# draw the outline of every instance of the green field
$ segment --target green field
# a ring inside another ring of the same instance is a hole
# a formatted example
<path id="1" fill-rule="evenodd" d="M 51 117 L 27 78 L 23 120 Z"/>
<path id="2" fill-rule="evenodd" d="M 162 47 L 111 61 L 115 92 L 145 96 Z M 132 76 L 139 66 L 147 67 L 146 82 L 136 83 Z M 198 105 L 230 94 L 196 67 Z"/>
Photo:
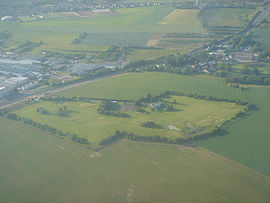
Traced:
<path id="1" fill-rule="evenodd" d="M 80 41 L 80 44 L 89 45 L 95 45 L 112 46 L 116 46 L 120 47 L 127 46 L 145 46 L 146 42 L 151 38 L 152 34 L 153 33 L 145 33 L 141 32 L 143 33 L 102 33 L 92 34 L 88 34 L 86 38 Z"/>
<path id="2" fill-rule="evenodd" d="M 248 116 L 234 121 L 224 127 L 228 135 L 223 137 L 216 137 L 199 143 L 199 145 L 246 165 L 267 175 L 270 175 L 270 168 L 269 149 L 268 145 L 269 141 L 269 109 L 270 89 L 268 88 L 251 88 L 245 91 L 243 97 L 239 89 L 232 88 L 225 86 L 224 81 L 211 78 L 206 78 L 182 76 L 164 73 L 134 73 L 112 79 L 106 79 L 98 82 L 68 90 L 57 95 L 69 97 L 76 96 L 119 99 L 119 98 L 130 99 L 136 99 L 149 93 L 154 94 L 158 94 L 167 90 L 174 90 L 187 93 L 195 93 L 224 98 L 240 100 L 255 104 L 260 109 L 255 111 L 250 112 Z"/>
<path id="3" fill-rule="evenodd" d="M 128 202 L 127 195 L 130 191 L 133 202 L 217 202 L 221 201 L 230 202 L 265 202 L 269 200 L 270 179 L 263 175 L 234 162 L 201 148 L 193 148 L 181 146 L 148 144 L 124 141 L 108 147 L 98 153 L 93 153 L 64 139 L 52 136 L 42 135 L 44 133 L 25 125 L 0 118 L 0 198 L 0 202 L 123 202 Z"/>
<path id="4" fill-rule="evenodd" d="M 172 54 L 173 55 L 179 53 L 183 54 L 189 51 L 190 51 L 190 49 L 183 47 L 178 47 L 180 46 L 173 48 L 162 48 L 154 49 L 156 48 L 150 49 L 151 48 L 144 49 L 140 49 L 132 48 L 131 51 L 132 54 L 128 55 L 126 59 L 127 61 L 142 60 L 149 60 L 154 59 L 158 57 L 165 56 Z"/>
<path id="5" fill-rule="evenodd" d="M 132 100 L 140 98 L 145 96 L 148 94 L 152 94 L 156 95 L 164 92 L 170 90 L 172 90 L 184 93 L 191 94 L 198 93 L 196 94 L 212 96 L 220 98 L 226 98 L 232 100 L 245 100 L 240 94 L 240 90 L 226 86 L 224 81 L 220 79 L 213 78 L 207 77 L 196 77 L 179 75 L 167 73 L 149 72 L 144 73 L 131 73 L 120 76 L 119 77 L 101 80 L 94 83 L 91 83 L 65 91 L 58 93 L 57 96 L 72 97 L 76 96 L 79 97 L 98 98 L 107 99 L 119 99 Z"/>
<path id="6" fill-rule="evenodd" d="M 263 46 L 265 50 L 270 50 L 270 45 L 269 38 L 270 32 L 270 28 L 269 26 L 267 27 L 257 29 L 253 32 L 251 34 L 253 40 L 259 43 Z"/>
<path id="7" fill-rule="evenodd" d="M 204 25 L 209 26 L 218 26 L 222 27 L 223 26 L 227 26 L 242 27 L 247 25 L 248 19 L 248 15 L 254 10 L 249 9 L 223 8 L 216 8 L 212 9 L 207 9 L 203 11 L 200 15 L 200 17 Z"/>
<path id="8" fill-rule="evenodd" d="M 228 132 L 227 136 L 223 137 L 217 137 L 197 143 L 201 146 L 206 148 L 214 152 L 218 153 L 231 159 L 239 162 L 251 168 L 270 176 L 270 156 L 269 158 L 270 150 L 269 146 L 270 138 L 269 134 L 270 130 L 269 124 L 270 106 L 270 88 L 265 88 L 251 87 L 245 92 L 245 96 L 249 102 L 255 104 L 259 109 L 250 113 L 246 118 L 233 121 L 230 125 L 226 125 L 224 129 Z"/>
<path id="9" fill-rule="evenodd" d="M 96 147 L 100 141 L 107 137 L 113 135 L 116 130 L 131 132 L 143 136 L 150 136 L 157 135 L 161 137 L 166 137 L 170 140 L 174 141 L 178 138 L 187 139 L 194 136 L 198 136 L 202 134 L 211 132 L 218 126 L 222 125 L 226 120 L 230 120 L 236 113 L 243 110 L 244 107 L 231 103 L 200 100 L 181 96 L 173 96 L 173 97 L 165 100 L 165 102 L 173 103 L 175 98 L 177 104 L 173 104 L 174 111 L 163 111 L 165 112 L 152 111 L 151 106 L 144 109 L 150 113 L 146 114 L 135 111 L 133 104 L 127 104 L 119 103 L 119 111 L 126 113 L 131 117 L 129 118 L 117 117 L 108 116 L 97 112 L 100 102 L 89 103 L 71 102 L 62 104 L 51 102 L 42 102 L 27 106 L 19 110 L 13 111 L 18 115 L 25 118 L 29 118 L 39 123 L 46 124 L 67 133 L 77 134 L 80 137 L 87 138 L 92 145 Z M 162 127 L 158 129 L 141 127 L 141 124 L 148 121 L 153 121 Z M 59 116 L 57 113 L 58 109 L 66 107 L 72 111 L 67 117 Z M 44 115 L 36 111 L 41 107 L 51 112 L 49 115 Z M 171 126 L 176 129 L 169 129 L 169 126 Z"/>
<path id="10" fill-rule="evenodd" d="M 177 33 L 201 33 L 203 28 L 198 25 L 194 30 L 193 21 L 184 25 L 186 26 L 174 24 L 157 24 L 161 21 L 175 9 L 168 6 L 152 6 L 154 7 L 115 9 L 113 15 L 104 15 L 92 17 L 63 17 L 63 14 L 54 14 L 54 17 L 44 17 L 44 20 L 32 21 L 32 19 L 24 19 L 23 23 L 6 23 L 0 22 L 0 32 L 7 31 L 12 34 L 11 38 L 6 41 L 5 45 L 11 48 L 15 48 L 26 41 L 29 40 L 36 43 L 43 42 L 41 46 L 35 48 L 31 53 L 36 54 L 43 50 L 52 51 L 73 50 L 78 52 L 81 51 L 98 51 L 106 46 L 112 45 L 127 46 L 143 46 L 152 33 L 162 33 L 166 32 Z M 78 36 L 85 32 L 90 35 L 86 40 L 79 44 L 71 44 Z M 188 22 L 187 17 L 185 22 Z M 114 43 L 111 41 L 117 41 Z"/>

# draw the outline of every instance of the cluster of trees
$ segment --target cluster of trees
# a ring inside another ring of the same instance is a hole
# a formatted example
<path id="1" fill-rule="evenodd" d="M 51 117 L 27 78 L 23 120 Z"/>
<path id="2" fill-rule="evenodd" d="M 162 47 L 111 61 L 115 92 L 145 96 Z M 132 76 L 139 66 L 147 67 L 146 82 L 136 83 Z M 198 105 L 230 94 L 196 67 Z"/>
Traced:
<path id="1" fill-rule="evenodd" d="M 65 117 L 69 117 L 69 116 L 72 111 L 67 108 L 67 106 L 62 107 L 64 108 L 59 108 L 57 112 L 57 115 L 60 116 Z"/>
<path id="2" fill-rule="evenodd" d="M 42 114 L 43 115 L 50 115 L 50 111 L 42 107 L 41 107 L 36 110 L 36 111 Z"/>
<path id="3" fill-rule="evenodd" d="M 46 124 L 42 124 L 34 121 L 32 119 L 26 118 L 21 117 L 13 113 L 8 113 L 7 116 L 8 119 L 17 121 L 21 121 L 25 124 L 30 125 L 34 127 L 36 127 L 44 131 L 50 132 L 51 134 L 56 135 L 62 136 L 65 137 L 71 137 L 72 140 L 81 144 L 85 144 L 89 146 L 90 146 L 90 144 L 87 139 L 83 138 L 79 138 L 76 134 L 68 133 L 70 132 L 64 133 L 64 132 Z"/>
<path id="4" fill-rule="evenodd" d="M 108 145 L 118 141 L 125 138 L 131 140 L 135 141 L 152 142 L 158 142 L 176 144 L 180 144 L 186 142 L 186 140 L 182 138 L 177 139 L 175 140 L 171 140 L 166 137 L 160 137 L 159 135 L 147 136 L 142 136 L 137 134 L 126 132 L 128 131 L 122 131 L 116 130 L 114 134 L 111 136 L 107 138 L 106 138 L 99 143 L 100 146 L 104 147 Z"/>
<path id="5" fill-rule="evenodd" d="M 196 93 L 195 94 L 191 94 L 183 93 L 175 91 L 167 91 L 163 93 L 162 93 L 159 95 L 154 96 L 149 94 L 146 97 L 142 98 L 135 102 L 135 106 L 137 104 L 138 106 L 142 105 L 140 102 L 150 103 L 153 102 L 161 101 L 163 97 L 164 98 L 169 98 L 169 97 L 174 95 L 177 96 L 183 96 L 192 97 L 192 98 L 205 100 L 223 102 L 227 102 L 236 103 L 240 105 L 245 105 L 249 104 L 247 102 L 243 102 L 238 100 L 232 100 L 224 98 L 219 98 L 211 96 L 205 95 L 200 95 Z M 173 102 L 176 103 L 176 101 Z"/>
<path id="6" fill-rule="evenodd" d="M 175 111 L 175 109 L 172 104 L 162 102 L 160 105 L 160 107 L 154 108 L 152 108 L 152 110 L 156 110 L 160 112 L 165 111 Z"/>
<path id="7" fill-rule="evenodd" d="M 127 47 L 121 47 L 121 48 L 116 46 L 112 46 L 108 48 L 105 52 L 101 52 L 97 57 L 97 58 L 107 61 L 116 61 L 121 57 L 125 58 L 128 54 L 130 51 L 131 50 Z"/>
<path id="8" fill-rule="evenodd" d="M 213 75 L 220 77 L 225 77 L 226 82 L 231 83 L 249 84 L 262 85 L 270 85 L 270 80 L 269 76 L 261 74 L 258 68 L 258 64 L 245 64 L 243 70 L 242 68 L 238 74 L 233 73 L 232 68 L 230 64 L 226 64 L 220 63 L 222 64 L 218 64 Z M 237 86 L 233 86 L 235 87 L 239 87 L 239 85 Z M 270 52 L 269 55 L 270 57 Z"/>
<path id="9" fill-rule="evenodd" d="M 25 42 L 17 47 L 13 49 L 10 50 L 12 51 L 16 51 L 20 53 L 28 52 L 32 50 L 36 47 L 38 47 L 44 44 L 43 43 L 41 40 L 39 43 L 37 43 L 33 42 L 28 40 L 28 41 Z"/>
<path id="10" fill-rule="evenodd" d="M 188 54 L 184 54 L 170 55 L 151 60 L 144 60 L 134 61 L 128 64 L 123 68 L 130 71 L 139 71 L 137 70 L 144 71 L 167 72 L 171 73 L 189 75 L 196 74 L 200 73 L 197 70 L 189 66 L 191 65 L 210 60 L 215 58 L 205 52 L 199 52 L 201 53 Z"/>
<path id="11" fill-rule="evenodd" d="M 61 58 L 69 60 L 71 59 L 76 60 L 85 59 L 87 55 L 84 53 L 68 53 L 54 52 L 46 51 L 46 56 L 49 57 L 54 57 Z"/>
<path id="12" fill-rule="evenodd" d="M 258 51 L 263 51 L 263 49 L 261 45 L 260 43 L 259 45 L 259 43 L 252 40 L 251 35 L 250 37 L 249 35 L 244 37 L 240 36 L 233 37 L 230 41 L 232 45 L 232 46 L 235 50 L 239 50 L 241 46 L 242 47 L 245 47 L 250 46 L 252 50 L 257 52 Z"/>
<path id="13" fill-rule="evenodd" d="M 131 116 L 128 114 L 117 111 L 118 107 L 118 104 L 115 102 L 110 101 L 106 100 L 102 102 L 101 103 L 97 110 L 98 112 L 98 113 L 111 116 L 119 117 L 123 117 L 127 118 Z"/>
<path id="14" fill-rule="evenodd" d="M 142 128 L 143 127 L 150 128 L 158 129 L 162 129 L 164 127 L 158 124 L 153 121 L 147 121 L 143 123 L 141 123 Z"/>
<path id="15" fill-rule="evenodd" d="M 251 75 L 258 75 L 259 73 L 259 71 L 257 67 L 250 67 L 247 65 L 245 65 L 243 69 L 241 71 L 242 74 Z"/>
<path id="16" fill-rule="evenodd" d="M 177 92 L 171 92 L 171 95 L 182 96 L 193 97 L 191 98 L 206 100 L 211 101 L 224 102 L 228 102 L 235 103 L 239 105 L 245 105 L 249 104 L 247 102 L 243 102 L 239 100 L 232 100 L 224 98 L 219 98 L 211 96 L 205 95 L 199 95 L 195 93 L 196 94 L 188 94 Z"/>
<path id="17" fill-rule="evenodd" d="M 235 75 L 226 78 L 226 82 L 233 83 L 247 84 L 262 85 L 270 85 L 270 78 L 265 76 L 251 75 L 242 75 L 238 74 L 240 75 Z"/>
<path id="18" fill-rule="evenodd" d="M 156 142 L 164 142 L 168 143 L 169 142 L 168 138 L 164 137 L 160 137 L 159 135 L 149 136 L 143 136 L 132 133 L 130 133 L 126 131 L 122 131 L 116 130 L 114 134 L 111 136 L 107 138 L 106 138 L 99 143 L 100 146 L 104 146 L 103 147 L 118 141 L 124 138 L 136 141 L 146 141 L 151 142 L 149 141 Z"/>
<path id="19" fill-rule="evenodd" d="M 91 70 L 81 75 L 81 77 L 85 78 L 89 78 L 97 76 L 111 73 L 115 72 L 119 70 L 119 68 L 109 69 L 111 68 L 101 67 L 103 68 L 99 68 L 97 69 Z"/>
<path id="20" fill-rule="evenodd" d="M 149 113 L 149 112 L 145 110 L 145 109 L 138 106 L 137 105 L 136 110 L 137 112 L 144 113 Z"/>
<path id="21" fill-rule="evenodd" d="M 83 33 L 79 35 L 79 37 L 74 39 L 72 43 L 74 44 L 78 44 L 82 42 L 82 40 L 84 40 L 87 36 L 88 34 L 85 32 L 83 32 Z"/>
<path id="22" fill-rule="evenodd" d="M 56 103 L 63 102 L 90 102 L 94 99 L 82 97 L 73 97 L 71 98 L 56 96 L 57 97 L 51 96 L 47 97 L 42 97 L 41 100 L 45 101 L 58 102 Z"/>
<path id="23" fill-rule="evenodd" d="M 171 94 L 170 90 L 165 92 L 158 95 L 155 95 L 147 94 L 146 97 L 141 98 L 139 99 L 135 102 L 135 106 L 141 106 L 141 103 L 148 103 L 157 102 L 161 100 L 163 98 L 169 98 Z"/>
<path id="24" fill-rule="evenodd" d="M 71 136 L 71 138 L 72 140 L 81 144 L 83 144 L 90 145 L 90 144 L 87 138 L 81 138 L 74 134 Z"/>

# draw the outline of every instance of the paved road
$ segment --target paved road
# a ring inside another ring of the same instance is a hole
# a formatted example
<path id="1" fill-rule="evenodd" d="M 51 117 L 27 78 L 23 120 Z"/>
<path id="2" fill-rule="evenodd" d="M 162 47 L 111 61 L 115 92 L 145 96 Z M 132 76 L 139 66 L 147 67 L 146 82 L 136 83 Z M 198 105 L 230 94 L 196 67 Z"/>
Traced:
<path id="1" fill-rule="evenodd" d="M 69 89 L 79 86 L 98 81 L 103 79 L 108 78 L 118 77 L 129 73 L 118 72 L 118 73 L 107 75 L 103 75 L 105 76 L 94 79 L 83 81 L 77 83 L 71 84 L 53 89 L 44 91 L 44 90 L 34 94 L 26 95 L 23 96 L 17 99 L 6 104 L 1 105 L 0 108 L 1 109 L 8 108 L 24 103 L 30 99 L 35 98 L 39 98 L 43 96 L 47 96 L 53 94 Z"/>

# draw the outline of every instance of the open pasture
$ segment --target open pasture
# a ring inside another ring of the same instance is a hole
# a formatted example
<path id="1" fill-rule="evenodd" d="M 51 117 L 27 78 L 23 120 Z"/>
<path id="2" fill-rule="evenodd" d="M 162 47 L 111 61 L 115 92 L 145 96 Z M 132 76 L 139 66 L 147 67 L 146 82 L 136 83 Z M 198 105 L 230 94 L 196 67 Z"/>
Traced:
<path id="1" fill-rule="evenodd" d="M 251 34 L 252 40 L 253 40 L 260 43 L 264 48 L 266 50 L 270 50 L 270 43 L 269 39 L 270 31 L 270 26 L 266 27 L 265 27 L 257 29 L 253 32 Z"/>
<path id="2" fill-rule="evenodd" d="M 245 108 L 232 103 L 208 101 L 179 96 L 175 96 L 164 101 L 172 104 L 175 98 L 176 104 L 173 104 L 174 111 L 162 111 L 164 112 L 152 111 L 151 107 L 144 108 L 148 113 L 141 113 L 133 110 L 127 112 L 119 110 L 121 112 L 126 113 L 130 116 L 129 118 L 108 116 L 97 112 L 100 102 L 94 101 L 93 103 L 68 102 L 63 104 L 50 102 L 42 102 L 28 106 L 13 112 L 22 117 L 29 118 L 39 123 L 46 124 L 67 133 L 77 134 L 80 137 L 87 138 L 95 147 L 102 140 L 107 137 L 113 135 L 116 130 L 131 132 L 143 136 L 150 136 L 157 135 L 161 137 L 166 137 L 170 140 L 175 140 L 178 138 L 188 139 L 188 138 L 210 132 L 215 129 L 215 127 L 222 125 L 226 120 L 229 120 L 237 113 Z M 141 127 L 141 124 L 148 121 L 153 121 L 162 127 L 158 129 Z M 58 109 L 65 107 L 72 111 L 69 115 L 64 117 L 57 114 Z M 49 115 L 44 115 L 36 110 L 41 108 L 44 108 L 50 112 Z M 125 104 L 120 103 L 118 104 L 125 108 Z M 173 126 L 174 130 L 173 130 L 168 126 Z"/>
<path id="3" fill-rule="evenodd" d="M 148 144 L 131 142 L 122 142 L 109 146 L 97 154 L 57 137 L 46 135 L 42 136 L 42 132 L 19 123 L 0 118 L 0 159 L 1 163 L 0 172 L 0 202 L 7 202 L 116 202 L 128 202 L 127 196 L 130 192 L 133 202 L 214 202 L 222 201 L 235 202 L 267 202 L 270 198 L 269 194 L 270 182 L 269 178 L 223 157 L 203 149 L 180 146 Z"/>
<path id="4" fill-rule="evenodd" d="M 227 131 L 227 136 L 219 137 L 214 137 L 210 139 L 203 141 L 198 142 L 197 144 L 207 149 L 220 154 L 230 159 L 234 160 L 251 168 L 258 171 L 270 176 L 270 157 L 269 159 L 270 150 L 269 146 L 270 138 L 269 134 L 270 130 L 269 124 L 270 106 L 270 88 L 256 87 L 249 87 L 247 91 L 244 91 L 244 95 L 249 103 L 255 104 L 259 108 L 255 111 L 250 112 L 248 116 L 243 119 L 238 119 L 231 122 L 230 125 L 226 125 L 223 129 Z"/>
<path id="5" fill-rule="evenodd" d="M 89 84 L 74 88 L 58 93 L 57 96 L 62 96 L 71 98 L 75 96 L 80 97 L 96 98 L 107 99 L 115 99 L 134 100 L 146 96 L 147 94 L 151 94 L 156 95 L 164 92 L 170 90 L 190 94 L 196 93 L 202 95 L 215 96 L 213 97 L 226 98 L 232 100 L 243 100 L 241 93 L 239 89 L 233 88 L 226 86 L 224 81 L 220 79 L 212 78 L 186 76 L 167 73 L 151 72 L 146 72 L 142 73 L 132 73 L 123 75 L 119 77 L 114 78 L 110 78 L 98 81 L 94 83 Z"/>
<path id="6" fill-rule="evenodd" d="M 246 9 L 228 8 L 214 8 L 212 9 L 206 9 L 199 14 L 200 18 L 203 24 L 207 26 L 216 26 L 221 27 L 226 26 L 239 27 L 243 27 L 247 25 L 248 23 L 248 15 L 252 13 L 255 10 L 250 9 Z"/>
<path id="7" fill-rule="evenodd" d="M 127 56 L 126 60 L 128 61 L 137 60 L 148 60 L 163 56 L 166 56 L 171 54 L 173 55 L 179 53 L 183 54 L 189 51 L 190 50 L 183 47 L 176 47 L 174 48 L 148 48 L 144 49 L 136 48 L 130 48 L 131 52 L 131 54 Z M 146 44 L 147 47 L 147 44 L 149 41 Z"/>
<path id="8" fill-rule="evenodd" d="M 89 45 L 95 45 L 112 46 L 116 46 L 120 47 L 125 46 L 144 46 L 151 37 L 153 33 L 94 33 L 90 34 L 87 34 L 86 38 L 80 41 L 80 44 Z"/>

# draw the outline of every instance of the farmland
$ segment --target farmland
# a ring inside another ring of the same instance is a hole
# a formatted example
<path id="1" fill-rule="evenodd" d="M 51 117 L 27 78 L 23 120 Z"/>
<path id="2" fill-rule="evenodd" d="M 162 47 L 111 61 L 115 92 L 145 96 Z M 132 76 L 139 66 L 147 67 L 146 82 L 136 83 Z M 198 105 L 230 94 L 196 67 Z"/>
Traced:
<path id="1" fill-rule="evenodd" d="M 216 8 L 210 9 L 212 8 L 208 9 L 203 10 L 199 13 L 200 19 L 202 23 L 207 30 L 208 32 L 213 33 L 217 36 L 222 37 L 234 34 L 234 33 L 238 32 L 245 27 L 246 27 L 251 19 L 249 16 L 255 11 L 251 9 L 223 8 Z"/>
<path id="2" fill-rule="evenodd" d="M 158 94 L 167 90 L 173 90 L 191 94 L 192 93 L 203 94 L 218 97 L 246 101 L 257 106 L 258 110 L 250 112 L 247 116 L 233 121 L 229 124 L 223 127 L 227 136 L 219 136 L 196 143 L 194 143 L 220 154 L 261 172 L 267 175 L 270 175 L 269 166 L 270 161 L 268 156 L 269 152 L 268 142 L 269 134 L 268 120 L 269 114 L 269 106 L 267 102 L 269 99 L 269 88 L 249 88 L 242 93 L 239 89 L 227 87 L 222 80 L 210 78 L 182 76 L 164 73 L 134 73 L 120 77 L 99 81 L 93 84 L 79 87 L 57 94 L 64 97 L 81 96 L 99 98 L 115 99 L 119 98 L 130 99 L 136 99 L 149 93 L 154 94 Z M 120 84 L 126 84 L 125 86 Z"/>
<path id="3" fill-rule="evenodd" d="M 46 0 L 27 0 L 24 4 L 0 0 L 0 96 L 0 202 L 140 202 L 270 202 L 270 125 L 270 45 L 269 41 L 270 3 L 266 1 L 160 0 L 154 2 L 134 0 L 101 1 L 77 0 L 66 1 L 58 0 Z"/>
<path id="4" fill-rule="evenodd" d="M 86 53 L 92 57 L 94 57 L 101 52 L 106 51 L 110 46 L 129 47 L 145 47 L 151 36 L 160 35 L 161 37 L 154 46 L 160 49 L 152 51 L 163 57 L 167 53 L 185 52 L 199 47 L 216 39 L 221 39 L 224 35 L 212 35 L 215 34 L 220 34 L 220 30 L 213 29 L 213 27 L 222 27 L 227 26 L 223 34 L 233 33 L 248 24 L 248 16 L 253 10 L 241 9 L 209 9 L 202 12 L 198 10 L 186 9 L 177 9 L 167 6 L 148 6 L 150 7 L 132 8 L 123 8 L 111 10 L 106 13 L 84 12 L 64 12 L 45 14 L 43 18 L 38 20 L 33 17 L 20 17 L 21 22 L 16 22 L 6 23 L 0 22 L 0 32 L 6 31 L 12 35 L 5 43 L 5 47 L 11 49 L 15 49 L 25 42 L 30 40 L 34 43 L 38 43 L 43 42 L 38 46 L 34 47 L 29 53 L 38 55 L 41 51 L 59 52 L 64 53 Z M 127 60 L 142 59 L 146 59 L 153 58 L 151 54 L 144 54 L 148 50 L 138 49 L 132 49 L 127 55 Z M 185 34 L 190 38 L 182 37 L 167 38 L 168 34 Z M 88 35 L 77 43 L 73 43 L 83 32 Z M 190 34 L 196 34 L 197 36 L 193 36 Z"/>
<path id="5" fill-rule="evenodd" d="M 117 47 L 126 46 L 144 46 L 151 37 L 153 33 L 112 33 L 108 34 L 102 33 L 98 33 L 96 34 L 87 34 L 87 37 L 81 41 L 80 40 L 80 44 L 92 45 L 113 46 L 119 46 Z"/>
<path id="6" fill-rule="evenodd" d="M 147 8 L 121 9 L 116 10 L 116 14 L 111 16 L 103 15 L 105 16 L 89 17 L 80 17 L 64 18 L 60 17 L 52 18 L 48 17 L 41 21 L 26 21 L 22 23 L 0 23 L 0 31 L 7 31 L 12 34 L 12 38 L 6 43 L 12 47 L 17 46 L 18 42 L 23 42 L 29 40 L 36 42 L 43 41 L 44 45 L 35 49 L 39 51 L 43 49 L 48 50 L 63 49 L 73 47 L 73 49 L 78 50 L 82 47 L 86 47 L 83 45 L 71 45 L 72 41 L 81 33 L 86 32 L 98 37 L 103 33 L 109 37 L 113 32 L 115 37 L 121 38 L 122 34 L 116 36 L 118 32 L 127 33 L 142 33 L 142 37 L 145 38 L 142 32 L 150 33 L 159 32 L 163 32 L 164 29 L 168 29 L 168 26 L 157 25 L 157 22 L 170 13 L 173 9 L 166 7 L 149 7 Z M 95 50 L 95 47 L 91 46 L 89 47 Z M 179 28 L 172 28 L 176 31 Z M 98 45 L 104 45 L 103 43 Z M 138 44 L 133 44 L 134 46 Z"/>
<path id="7" fill-rule="evenodd" d="M 269 36 L 270 32 L 269 26 L 267 27 L 259 28 L 253 32 L 252 32 L 251 36 L 253 40 L 258 42 L 263 46 L 265 50 L 270 50 L 270 44 L 268 38 L 269 40 Z"/>
<path id="8" fill-rule="evenodd" d="M 184 76 L 166 73 L 160 73 L 156 72 L 154 73 L 146 72 L 144 73 L 132 73 L 124 75 L 120 77 L 102 80 L 97 82 L 79 87 L 74 88 L 57 94 L 57 96 L 72 97 L 76 96 L 79 97 L 98 98 L 105 99 L 116 99 L 132 100 L 140 98 L 145 96 L 148 94 L 152 94 L 156 95 L 164 92 L 170 90 L 172 90 L 188 94 L 192 94 L 196 93 L 201 95 L 205 95 L 212 96 L 220 98 L 226 98 L 232 100 L 243 100 L 239 89 L 232 88 L 226 86 L 224 81 L 215 78 L 203 77 L 198 77 Z"/>
<path id="9" fill-rule="evenodd" d="M 268 154 L 270 153 L 268 144 L 270 140 L 269 139 L 269 121 L 270 107 L 269 103 L 270 95 L 270 89 L 268 88 L 250 87 L 248 91 L 245 91 L 245 96 L 249 102 L 254 104 L 258 107 L 257 111 L 253 112 L 244 119 L 237 120 L 233 121 L 230 125 L 225 126 L 224 130 L 228 132 L 227 136 L 223 137 L 217 137 L 207 140 L 197 143 L 201 146 L 234 160 L 263 173 L 269 176 L 270 174 L 270 160 Z"/>
<path id="10" fill-rule="evenodd" d="M 67 133 L 75 134 L 80 137 L 85 138 L 96 147 L 100 141 L 114 134 L 115 130 L 125 131 L 144 136 L 151 136 L 156 135 L 167 138 L 174 141 L 178 138 L 187 139 L 194 136 L 198 136 L 204 133 L 208 133 L 212 131 L 217 127 L 223 124 L 227 120 L 229 120 L 237 113 L 245 108 L 232 103 L 208 101 L 179 96 L 173 96 L 173 97 L 164 101 L 173 104 L 173 111 L 163 111 L 165 112 L 152 111 L 152 107 L 147 107 L 144 109 L 147 113 L 136 112 L 132 104 L 127 104 L 119 103 L 118 111 L 123 112 L 129 115 L 129 118 L 121 117 L 116 117 L 100 114 L 97 112 L 100 102 L 94 101 L 89 103 L 73 102 L 60 103 L 48 102 L 42 102 L 25 107 L 20 110 L 14 111 L 18 116 L 31 119 L 39 123 L 46 124 Z M 141 127 L 141 124 L 148 121 L 152 121 L 161 126 L 157 129 Z M 60 108 L 66 108 L 72 110 L 72 111 L 69 115 L 64 117 L 57 114 Z M 41 108 L 45 109 L 50 112 L 48 115 L 44 115 L 36 110 Z M 170 129 L 168 126 L 172 126 L 175 130 Z"/>
<path id="11" fill-rule="evenodd" d="M 203 28 L 198 17 L 199 10 L 193 10 L 187 9 L 189 10 L 181 9 L 176 9 L 171 13 L 159 22 L 157 23 L 161 24 L 165 24 L 178 25 L 182 27 L 188 26 L 193 28 L 196 34 L 197 31 L 199 33 L 203 31 Z"/>
<path id="12" fill-rule="evenodd" d="M 67 140 L 45 134 L 37 130 L 16 122 L 8 121 L 1 117 L 0 128 L 1 132 L 0 141 L 0 159 L 1 163 L 0 174 L 0 201 L 5 202 L 27 202 L 31 201 L 38 202 L 127 202 L 127 193 L 131 193 L 131 199 L 135 202 L 162 202 L 166 201 L 173 202 L 185 201 L 198 202 L 236 201 L 241 202 L 266 202 L 269 198 L 270 181 L 268 177 L 247 168 L 239 164 L 201 148 L 194 148 L 181 146 L 148 144 L 124 141 L 108 147 L 98 153 L 94 153 L 71 143 Z"/>
<path id="13" fill-rule="evenodd" d="M 222 27 L 223 26 L 242 27 L 246 25 L 248 18 L 247 20 L 248 15 L 252 13 L 253 10 L 247 9 L 224 9 L 220 8 L 222 9 L 207 9 L 200 14 L 203 22 L 205 24 L 208 26 L 218 26 Z"/>
<path id="14" fill-rule="evenodd" d="M 136 8 L 115 9 L 112 15 L 105 15 L 100 14 L 95 16 L 80 16 L 71 12 L 67 13 L 57 13 L 44 15 L 43 20 L 34 20 L 33 17 L 28 17 L 21 18 L 22 23 L 15 22 L 11 23 L 4 23 L 0 22 L 0 32 L 5 31 L 9 32 L 12 37 L 5 42 L 7 47 L 15 49 L 21 44 L 29 40 L 37 44 L 42 41 L 42 45 L 34 48 L 30 53 L 37 54 L 44 50 L 46 51 L 65 52 L 62 50 L 68 50 L 77 52 L 94 51 L 98 52 L 105 49 L 109 46 L 140 46 L 144 47 L 147 41 L 151 38 L 152 34 L 168 32 L 175 33 L 202 33 L 202 27 L 197 17 L 197 11 L 192 12 L 192 18 L 194 18 L 194 22 L 188 23 L 188 18 L 183 18 L 187 12 L 186 10 L 175 10 L 167 6 L 154 6 L 156 7 Z M 88 37 L 75 45 L 73 42 L 81 33 L 87 33 Z M 180 24 L 171 23 L 166 21 L 168 15 L 173 17 L 174 21 L 180 21 Z M 136 55 L 141 50 L 130 52 L 130 56 Z M 181 49 L 186 50 L 183 45 Z M 197 26 L 194 28 L 195 21 Z M 164 51 L 158 53 L 166 53 Z"/>

